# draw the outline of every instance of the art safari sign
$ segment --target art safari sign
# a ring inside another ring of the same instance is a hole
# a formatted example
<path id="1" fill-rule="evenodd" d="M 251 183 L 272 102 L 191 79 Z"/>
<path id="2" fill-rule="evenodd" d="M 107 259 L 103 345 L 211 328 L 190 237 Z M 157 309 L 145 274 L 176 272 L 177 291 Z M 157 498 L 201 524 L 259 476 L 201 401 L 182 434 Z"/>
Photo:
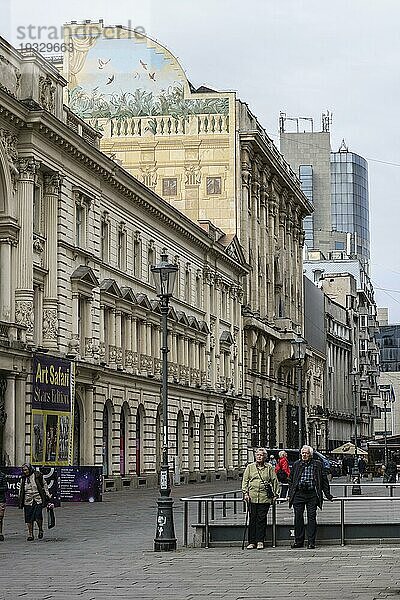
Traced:
<path id="1" fill-rule="evenodd" d="M 49 356 L 36 355 L 33 360 L 32 387 L 33 385 L 31 436 L 31 462 L 35 465 L 67 465 L 72 463 L 73 445 L 73 409 L 74 387 L 74 366 L 71 361 Z"/>

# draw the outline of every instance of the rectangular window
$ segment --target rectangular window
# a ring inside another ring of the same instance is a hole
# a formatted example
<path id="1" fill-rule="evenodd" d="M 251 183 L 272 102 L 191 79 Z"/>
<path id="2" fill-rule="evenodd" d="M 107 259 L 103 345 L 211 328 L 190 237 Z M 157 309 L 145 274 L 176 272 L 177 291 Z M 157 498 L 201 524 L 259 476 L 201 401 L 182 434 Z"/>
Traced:
<path id="1" fill-rule="evenodd" d="M 84 208 L 81 204 L 76 204 L 75 215 L 75 236 L 76 246 L 83 247 L 85 242 L 84 237 L 84 233 L 85 217 Z"/>
<path id="2" fill-rule="evenodd" d="M 103 220 L 101 224 L 101 258 L 103 262 L 109 262 L 109 224 L 107 221 Z"/>
<path id="3" fill-rule="evenodd" d="M 121 229 L 118 233 L 118 268 L 122 270 L 126 270 L 126 256 L 127 252 L 126 243 L 126 231 Z"/>
<path id="4" fill-rule="evenodd" d="M 141 240 L 136 238 L 135 238 L 133 242 L 133 273 L 135 277 L 140 277 L 141 273 L 141 250 L 142 252 L 141 244 Z"/>
<path id="5" fill-rule="evenodd" d="M 335 250 L 345 250 L 345 243 L 340 241 L 336 241 L 335 244 Z"/>
<path id="6" fill-rule="evenodd" d="M 162 192 L 163 196 L 176 196 L 177 194 L 177 178 L 164 178 L 162 181 Z"/>
<path id="7" fill-rule="evenodd" d="M 207 195 L 217 195 L 221 194 L 222 188 L 222 182 L 221 177 L 207 177 L 206 180 L 206 187 Z"/>

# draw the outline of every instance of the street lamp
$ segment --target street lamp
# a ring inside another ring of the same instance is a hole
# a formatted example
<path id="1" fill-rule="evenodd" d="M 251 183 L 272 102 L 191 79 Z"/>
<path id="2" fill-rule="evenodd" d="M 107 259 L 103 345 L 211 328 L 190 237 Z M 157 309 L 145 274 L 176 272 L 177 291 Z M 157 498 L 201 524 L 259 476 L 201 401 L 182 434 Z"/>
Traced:
<path id="1" fill-rule="evenodd" d="M 299 453 L 303 443 L 303 435 L 302 412 L 302 367 L 305 356 L 307 344 L 305 340 L 301 337 L 298 337 L 292 340 L 293 352 L 293 356 L 296 361 L 296 370 L 297 388 L 298 410 L 298 435 Z"/>
<path id="2" fill-rule="evenodd" d="M 176 550 L 176 539 L 174 530 L 173 511 L 173 501 L 170 495 L 171 491 L 170 484 L 168 454 L 168 334 L 167 320 L 169 300 L 172 295 L 178 268 L 176 264 L 169 263 L 167 254 L 162 254 L 160 264 L 151 267 L 158 297 L 160 298 L 160 306 L 162 321 L 162 382 L 161 391 L 162 399 L 163 433 L 162 463 L 160 473 L 160 495 L 157 501 L 157 512 L 156 535 L 154 541 L 154 551 L 165 551 Z"/>
<path id="3" fill-rule="evenodd" d="M 361 495 L 360 475 L 359 471 L 358 462 L 358 451 L 357 428 L 357 397 L 358 393 L 357 372 L 353 372 L 353 398 L 354 420 L 354 443 L 355 447 L 354 456 L 354 462 L 352 472 L 352 477 L 354 485 L 352 487 L 352 495 Z"/>

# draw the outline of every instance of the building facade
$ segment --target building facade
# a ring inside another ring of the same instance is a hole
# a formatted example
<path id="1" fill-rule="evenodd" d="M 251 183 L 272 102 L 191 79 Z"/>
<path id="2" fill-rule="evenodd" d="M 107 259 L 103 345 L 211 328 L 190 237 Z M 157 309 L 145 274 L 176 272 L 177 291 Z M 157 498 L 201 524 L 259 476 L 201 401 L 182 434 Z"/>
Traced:
<path id="1" fill-rule="evenodd" d="M 322 289 L 324 293 L 337 303 L 344 307 L 348 314 L 347 322 L 352 331 L 351 337 L 353 348 L 353 359 L 347 374 L 353 377 L 352 389 L 358 398 L 356 403 L 357 413 L 360 418 L 360 434 L 362 439 L 370 439 L 373 435 L 373 419 L 378 415 L 375 406 L 375 399 L 379 397 L 378 383 L 379 375 L 379 355 L 376 338 L 378 328 L 376 307 L 373 287 L 367 274 L 358 260 L 323 260 L 319 252 L 310 252 L 304 266 L 306 276 Z M 348 397 L 347 404 L 349 410 L 354 416 L 354 409 L 350 410 L 353 401 Z"/>
<path id="2" fill-rule="evenodd" d="M 383 407 L 383 399 L 388 397 L 387 390 L 388 385 L 392 393 L 390 394 L 391 402 L 386 404 L 387 411 L 392 428 L 392 435 L 399 435 L 400 431 L 400 408 L 399 404 L 400 392 L 400 324 L 380 324 L 377 340 L 379 350 L 380 370 L 380 386 L 385 393 L 381 395 L 381 399 L 380 406 Z M 375 421 L 375 434 L 378 435 L 378 432 L 384 430 L 383 419 L 383 415 L 381 415 L 380 421 Z"/>
<path id="3" fill-rule="evenodd" d="M 140 180 L 195 222 L 209 222 L 229 235 L 238 237 L 251 272 L 244 282 L 243 311 L 245 383 L 243 393 L 251 408 L 251 445 L 286 446 L 293 411 L 297 406 L 292 342 L 298 334 L 303 334 L 302 221 L 313 209 L 300 189 L 299 181 L 248 107 L 231 92 L 217 92 L 204 87 L 194 88 L 176 59 L 167 49 L 148 37 L 120 28 L 104 28 L 102 23 L 90 23 L 84 44 L 77 34 L 82 25 L 70 24 L 65 27 L 66 41 L 74 50 L 65 54 L 62 71 L 69 83 L 67 99 L 70 109 L 102 133 L 101 148 Z"/>
<path id="4" fill-rule="evenodd" d="M 176 481 L 197 481 L 239 474 L 247 459 L 248 410 L 245 394 L 243 328 L 242 321 L 243 279 L 249 271 L 238 238 L 207 222 L 197 225 L 99 150 L 99 134 L 62 104 L 66 82 L 55 68 L 33 51 L 18 52 L 1 39 L 0 102 L 0 406 L 0 454 L 6 464 L 17 465 L 33 458 L 33 362 L 43 355 L 75 366 L 74 421 L 73 464 L 102 466 L 109 485 L 155 486 L 161 457 L 162 412 L 160 405 L 161 366 L 160 343 L 160 311 L 150 270 L 164 252 L 179 266 L 179 276 L 169 314 L 169 398 L 170 456 L 174 461 Z M 45 421 L 40 442 L 47 446 L 50 430 Z"/>

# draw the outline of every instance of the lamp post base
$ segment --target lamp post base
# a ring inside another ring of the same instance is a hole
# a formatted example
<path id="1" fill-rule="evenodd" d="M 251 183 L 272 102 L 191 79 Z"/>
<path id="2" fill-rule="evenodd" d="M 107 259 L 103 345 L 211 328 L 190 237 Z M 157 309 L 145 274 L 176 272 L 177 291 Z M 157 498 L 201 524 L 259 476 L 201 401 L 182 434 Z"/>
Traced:
<path id="1" fill-rule="evenodd" d="M 167 496 L 160 496 L 157 500 L 157 515 L 156 536 L 154 540 L 154 551 L 158 552 L 171 551 L 176 550 L 177 542 L 174 531 L 173 510 L 173 501 L 171 497 Z"/>

